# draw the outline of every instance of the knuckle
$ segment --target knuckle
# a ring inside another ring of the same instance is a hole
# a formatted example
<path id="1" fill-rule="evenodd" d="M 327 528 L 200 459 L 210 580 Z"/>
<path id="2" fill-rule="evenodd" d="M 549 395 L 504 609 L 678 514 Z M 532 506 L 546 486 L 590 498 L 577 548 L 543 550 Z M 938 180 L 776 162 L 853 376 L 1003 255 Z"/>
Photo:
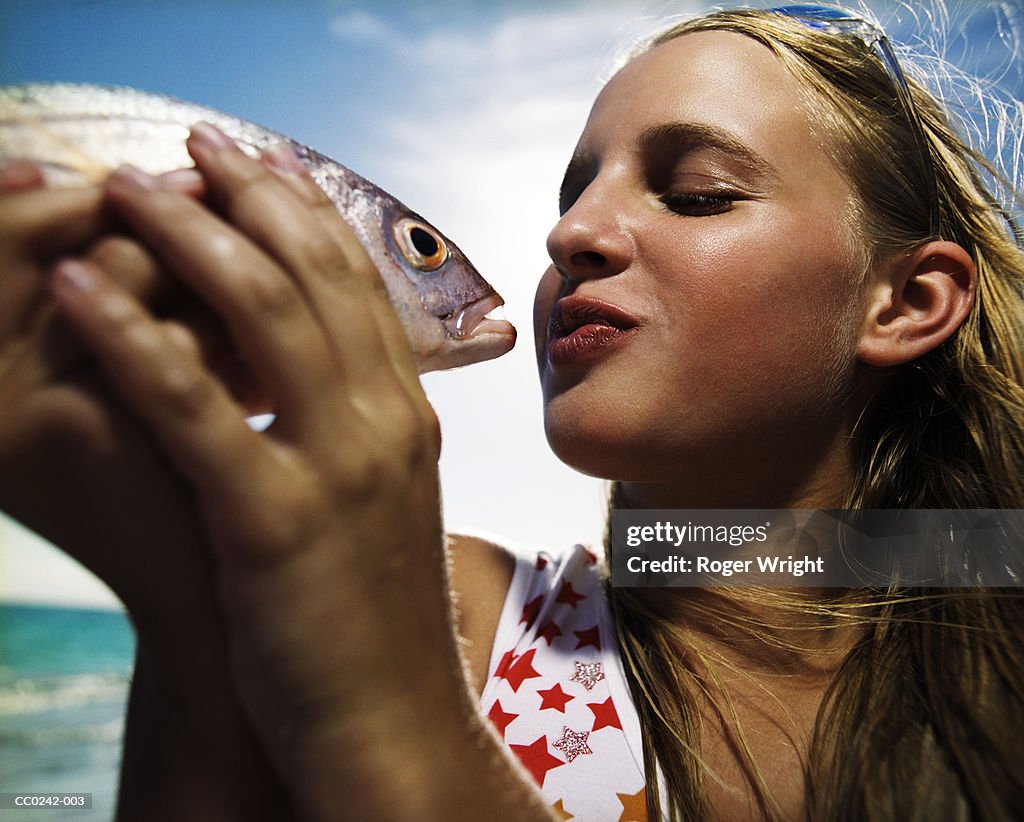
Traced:
<path id="1" fill-rule="evenodd" d="M 312 230 L 304 237 L 301 245 L 302 253 L 308 267 L 322 279 L 332 283 L 348 279 L 351 273 L 351 266 L 346 256 L 335 240 L 322 230 Z"/>
<path id="2" fill-rule="evenodd" d="M 335 487 L 348 504 L 365 504 L 374 498 L 380 491 L 394 485 L 395 475 L 392 456 L 386 454 L 382 448 L 364 447 L 357 451 L 352 450 L 340 455 L 339 464 L 335 466 Z"/>
<path id="3" fill-rule="evenodd" d="M 397 406 L 388 417 L 388 429 L 390 433 L 389 448 L 401 464 L 413 468 L 436 462 L 440 455 L 441 434 L 439 421 L 433 410 L 425 400 L 422 404 L 411 400 Z"/>
<path id="4" fill-rule="evenodd" d="M 241 152 L 222 152 L 221 159 L 225 170 L 230 178 L 231 185 L 228 192 L 231 200 L 242 200 L 254 195 L 260 196 L 274 179 L 264 166 L 254 159 Z"/>
<path id="5" fill-rule="evenodd" d="M 93 243 L 89 248 L 86 256 L 98 265 L 112 264 L 126 258 L 134 262 L 144 258 L 145 252 L 139 242 L 123 235 L 114 234 L 102 236 Z"/>
<path id="6" fill-rule="evenodd" d="M 245 290 L 246 297 L 255 311 L 269 317 L 287 317 L 295 314 L 300 309 L 301 299 L 296 287 L 283 276 L 271 271 L 263 271 L 250 277 Z"/>
<path id="7" fill-rule="evenodd" d="M 441 454 L 443 439 L 442 431 L 440 421 L 435 411 L 429 405 L 424 413 L 423 422 L 426 429 L 426 441 L 429 446 L 427 453 L 432 462 L 436 463 L 439 459 Z"/>
<path id="8" fill-rule="evenodd" d="M 286 486 L 282 484 L 276 491 L 273 505 L 265 506 L 262 512 L 254 517 L 250 543 L 266 555 L 279 555 L 282 549 L 288 550 L 306 543 L 315 535 L 323 518 L 312 494 L 306 493 L 304 487 L 294 485 Z"/>
<path id="9" fill-rule="evenodd" d="M 290 178 L 295 184 L 292 188 L 302 200 L 316 212 L 334 216 L 338 216 L 337 208 L 325 190 L 314 178 L 311 172 L 294 175 Z"/>
<path id="10" fill-rule="evenodd" d="M 115 292 L 109 293 L 100 306 L 102 318 L 111 336 L 121 338 L 132 344 L 147 348 L 153 348 L 158 343 L 158 335 L 150 317 L 145 314 L 135 303 L 120 294 Z"/>
<path id="11" fill-rule="evenodd" d="M 175 416 L 193 419 L 201 416 L 211 406 L 215 393 L 213 383 L 192 357 L 176 358 L 175 362 L 169 363 L 154 372 L 153 398 Z"/>
<path id="12" fill-rule="evenodd" d="M 143 354 L 145 366 L 142 372 L 145 384 L 142 388 L 152 403 L 174 415 L 193 419 L 200 415 L 211 403 L 215 395 L 214 385 L 203 367 L 198 345 L 189 332 L 173 323 L 155 324 L 138 315 L 125 318 L 121 331 L 128 345 Z"/>
<path id="13" fill-rule="evenodd" d="M 159 275 L 158 265 L 150 253 L 137 241 L 121 235 L 111 235 L 99 239 L 89 248 L 86 258 L 101 268 L 121 287 L 134 294 L 145 297 L 155 290 Z"/>

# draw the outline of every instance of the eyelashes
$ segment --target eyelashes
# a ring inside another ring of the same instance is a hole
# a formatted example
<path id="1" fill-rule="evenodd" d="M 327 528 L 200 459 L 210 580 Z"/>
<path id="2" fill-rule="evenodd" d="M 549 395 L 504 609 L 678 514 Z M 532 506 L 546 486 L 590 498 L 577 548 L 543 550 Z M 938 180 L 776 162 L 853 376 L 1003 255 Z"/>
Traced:
<path id="1" fill-rule="evenodd" d="M 740 197 L 731 195 L 690 192 L 684 193 L 668 193 L 660 195 L 658 199 L 666 209 L 679 215 L 700 217 L 717 215 L 729 211 Z M 583 191 L 567 190 L 563 188 L 559 193 L 559 216 L 564 215 L 572 206 Z"/>
<path id="2" fill-rule="evenodd" d="M 711 216 L 723 213 L 731 209 L 735 200 L 734 197 L 696 193 L 676 193 L 662 195 L 659 199 L 666 208 L 675 213 L 686 216 Z"/>

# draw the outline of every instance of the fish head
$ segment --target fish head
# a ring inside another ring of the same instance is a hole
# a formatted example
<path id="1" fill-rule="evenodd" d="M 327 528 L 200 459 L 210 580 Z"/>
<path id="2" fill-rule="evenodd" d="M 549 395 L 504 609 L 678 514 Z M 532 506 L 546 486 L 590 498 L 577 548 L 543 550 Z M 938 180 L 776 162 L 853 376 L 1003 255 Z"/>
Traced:
<path id="1" fill-rule="evenodd" d="M 336 203 L 356 232 L 380 272 L 392 305 L 404 328 L 421 373 L 449 369 L 495 358 L 507 353 L 515 345 L 515 328 L 503 318 L 487 316 L 503 305 L 503 300 L 454 243 L 424 218 L 369 181 L 348 178 L 345 189 L 352 197 L 347 203 Z"/>

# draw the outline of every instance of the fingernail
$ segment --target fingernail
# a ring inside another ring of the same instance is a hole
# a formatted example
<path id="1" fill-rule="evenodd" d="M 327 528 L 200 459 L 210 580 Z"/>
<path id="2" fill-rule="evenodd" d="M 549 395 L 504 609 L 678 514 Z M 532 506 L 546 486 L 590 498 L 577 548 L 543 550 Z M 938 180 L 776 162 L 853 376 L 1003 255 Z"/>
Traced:
<path id="1" fill-rule="evenodd" d="M 236 147 L 235 143 L 221 131 L 209 123 L 201 122 L 193 125 L 190 134 L 190 141 L 194 141 L 198 145 L 212 151 L 219 151 Z"/>
<path id="2" fill-rule="evenodd" d="M 116 185 L 121 185 L 133 188 L 138 188 L 150 190 L 156 189 L 158 186 L 156 179 L 147 173 L 134 166 L 125 164 L 121 166 L 112 173 L 110 181 Z"/>
<path id="3" fill-rule="evenodd" d="M 14 160 L 0 164 L 0 188 L 17 188 L 42 183 L 43 178 L 41 170 L 32 163 Z"/>
<path id="4" fill-rule="evenodd" d="M 263 155 L 271 166 L 282 173 L 296 175 L 305 175 L 307 170 L 291 147 L 283 143 L 276 143 L 265 150 Z"/>
<path id="5" fill-rule="evenodd" d="M 94 274 L 89 267 L 74 259 L 65 259 L 56 263 L 53 269 L 56 285 L 60 288 L 64 288 L 83 293 L 94 291 L 98 283 Z"/>
<path id="6" fill-rule="evenodd" d="M 157 179 L 161 187 L 179 190 L 186 189 L 190 190 L 203 184 L 203 177 L 195 168 L 183 168 L 161 174 Z"/>

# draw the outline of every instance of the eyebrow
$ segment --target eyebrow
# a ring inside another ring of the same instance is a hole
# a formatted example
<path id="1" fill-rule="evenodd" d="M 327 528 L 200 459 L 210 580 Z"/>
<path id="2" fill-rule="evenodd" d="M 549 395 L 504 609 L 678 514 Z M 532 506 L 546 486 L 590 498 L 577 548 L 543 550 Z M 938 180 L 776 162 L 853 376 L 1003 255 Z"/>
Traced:
<path id="1" fill-rule="evenodd" d="M 778 173 L 775 167 L 767 160 L 727 130 L 705 124 L 684 122 L 670 122 L 649 127 L 642 132 L 637 139 L 637 146 L 642 153 L 663 150 L 667 147 L 681 152 L 699 148 L 710 148 L 731 156 L 753 174 L 763 178 L 776 178 Z"/>
<path id="2" fill-rule="evenodd" d="M 706 147 L 719 151 L 732 157 L 756 177 L 764 179 L 778 179 L 778 170 L 766 159 L 727 130 L 705 124 L 685 122 L 670 122 L 648 127 L 637 137 L 636 145 L 642 154 L 668 149 L 680 152 Z M 597 162 L 589 152 L 577 151 L 569 161 L 559 189 L 559 203 L 563 204 L 566 193 L 577 180 L 588 178 Z"/>

